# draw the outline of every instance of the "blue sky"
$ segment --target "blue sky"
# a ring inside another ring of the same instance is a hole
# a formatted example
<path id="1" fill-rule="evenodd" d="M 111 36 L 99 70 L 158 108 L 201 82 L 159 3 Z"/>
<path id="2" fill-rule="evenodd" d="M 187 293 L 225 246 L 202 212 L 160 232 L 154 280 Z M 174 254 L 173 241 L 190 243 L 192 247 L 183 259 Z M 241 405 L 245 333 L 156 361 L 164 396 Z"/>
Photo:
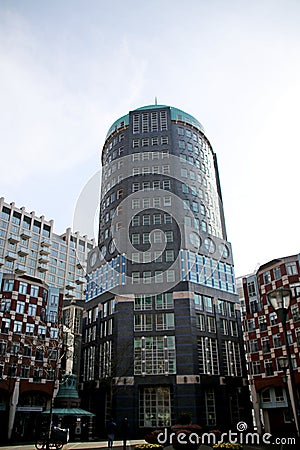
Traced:
<path id="1" fill-rule="evenodd" d="M 2 170 L 1 175 L 1 193 L 6 199 L 55 221 L 55 231 L 60 232 L 72 224 L 78 198 L 83 190 L 90 201 L 90 211 L 94 209 L 98 189 L 95 174 L 99 169 L 101 149 L 108 129 L 115 119 L 140 106 L 154 103 L 155 95 L 159 103 L 175 106 L 192 114 L 203 124 L 218 158 L 228 236 L 233 246 L 237 274 L 242 275 L 273 258 L 299 252 L 298 223 L 300 219 L 298 204 L 299 138 L 300 70 L 300 4 L 297 0 L 212 1 L 192 0 L 184 2 L 167 0 L 144 2 L 134 0 L 105 2 L 100 0 L 30 1 L 0 0 L 0 125 Z M 86 218 L 80 231 L 91 233 L 93 219 Z"/>

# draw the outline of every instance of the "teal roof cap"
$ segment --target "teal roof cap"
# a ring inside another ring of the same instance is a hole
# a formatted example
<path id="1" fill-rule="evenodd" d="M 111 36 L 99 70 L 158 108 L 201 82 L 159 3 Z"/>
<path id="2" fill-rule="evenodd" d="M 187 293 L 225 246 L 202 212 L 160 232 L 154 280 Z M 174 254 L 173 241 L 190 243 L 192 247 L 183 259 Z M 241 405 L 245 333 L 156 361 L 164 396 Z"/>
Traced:
<path id="1" fill-rule="evenodd" d="M 199 130 L 203 133 L 205 133 L 204 128 L 200 122 L 191 115 L 179 109 L 174 107 L 170 107 L 166 105 L 159 105 L 153 104 L 155 105 L 148 105 L 137 108 L 133 111 L 145 110 L 149 109 L 170 108 L 171 112 L 171 120 L 177 121 L 181 121 L 188 124 L 193 126 Z M 119 128 L 129 125 L 129 113 L 120 118 L 115 121 L 109 129 L 107 133 L 106 138 L 107 139 L 111 133 L 115 131 Z"/>

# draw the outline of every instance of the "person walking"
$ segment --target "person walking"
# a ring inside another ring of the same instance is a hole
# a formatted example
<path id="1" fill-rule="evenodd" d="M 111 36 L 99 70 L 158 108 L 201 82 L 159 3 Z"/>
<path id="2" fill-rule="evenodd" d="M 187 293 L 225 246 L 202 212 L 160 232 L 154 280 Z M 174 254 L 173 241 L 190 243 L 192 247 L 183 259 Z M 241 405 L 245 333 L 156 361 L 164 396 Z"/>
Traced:
<path id="1" fill-rule="evenodd" d="M 129 426 L 128 419 L 126 418 L 124 418 L 121 425 L 121 434 L 123 442 L 123 450 L 126 450 L 126 446 L 127 440 L 129 436 Z"/>
<path id="2" fill-rule="evenodd" d="M 113 419 L 109 419 L 111 420 L 107 423 L 107 430 L 108 444 L 108 448 L 112 448 L 113 447 L 113 443 L 114 441 L 117 428 L 117 426 Z"/>

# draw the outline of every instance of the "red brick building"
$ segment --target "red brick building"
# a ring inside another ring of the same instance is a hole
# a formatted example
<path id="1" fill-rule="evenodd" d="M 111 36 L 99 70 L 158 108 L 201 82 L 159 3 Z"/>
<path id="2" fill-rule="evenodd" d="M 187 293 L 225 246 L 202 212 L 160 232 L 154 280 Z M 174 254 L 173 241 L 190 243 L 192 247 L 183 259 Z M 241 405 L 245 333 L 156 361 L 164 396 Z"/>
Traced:
<path id="1" fill-rule="evenodd" d="M 0 273 L 0 419 L 1 423 L 0 432 L 0 442 L 10 438 L 27 440 L 35 437 L 39 433 L 38 426 L 40 413 L 49 407 L 53 394 L 60 352 L 61 352 L 59 327 L 62 305 L 62 296 L 57 288 L 49 287 L 44 281 L 27 275 L 5 274 Z"/>
<path id="2" fill-rule="evenodd" d="M 282 287 L 291 289 L 292 296 L 286 324 L 288 343 L 291 354 L 296 389 L 299 394 L 300 376 L 300 360 L 299 356 L 300 338 L 300 315 L 299 311 L 300 299 L 300 285 L 299 254 L 274 260 L 260 266 L 256 273 L 247 276 L 242 279 L 242 288 L 240 292 L 243 314 L 243 325 L 251 391 L 254 409 L 255 419 L 259 432 L 264 428 L 266 432 L 274 433 L 286 433 L 294 431 L 295 427 L 291 421 L 291 410 L 288 406 L 287 386 L 288 386 L 293 408 L 294 406 L 292 390 L 288 370 L 287 385 L 283 372 L 279 367 L 278 358 L 287 355 L 282 324 L 277 317 L 276 313 L 269 304 L 267 298 L 267 293 L 278 288 Z"/>

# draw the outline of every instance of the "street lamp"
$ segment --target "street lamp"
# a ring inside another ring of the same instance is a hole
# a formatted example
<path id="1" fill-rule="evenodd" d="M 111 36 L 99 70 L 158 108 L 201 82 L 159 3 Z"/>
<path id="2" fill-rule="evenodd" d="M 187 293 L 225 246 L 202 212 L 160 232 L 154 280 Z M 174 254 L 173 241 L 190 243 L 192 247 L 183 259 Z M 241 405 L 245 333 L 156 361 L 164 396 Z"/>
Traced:
<path id="1" fill-rule="evenodd" d="M 287 357 L 278 358 L 278 366 L 284 371 L 285 375 L 289 368 L 291 390 L 294 406 L 293 413 L 294 419 L 297 435 L 299 438 L 299 404 L 295 381 L 292 363 L 291 354 L 288 342 L 287 333 L 286 323 L 288 311 L 290 306 L 291 296 L 291 290 L 286 288 L 281 288 L 274 290 L 267 293 L 267 297 L 272 307 L 276 313 L 281 322 L 283 326 L 284 340 L 285 348 L 286 346 Z M 287 387 L 287 396 L 290 397 L 289 395 L 288 384 Z"/>
<path id="2" fill-rule="evenodd" d="M 278 368 L 284 372 L 284 374 L 282 377 L 283 382 L 286 394 L 288 407 L 288 410 L 291 421 L 295 424 L 294 416 L 291 401 L 288 385 L 287 372 L 288 366 L 289 368 L 288 357 L 286 356 L 281 356 L 277 358 L 278 364 Z"/>

